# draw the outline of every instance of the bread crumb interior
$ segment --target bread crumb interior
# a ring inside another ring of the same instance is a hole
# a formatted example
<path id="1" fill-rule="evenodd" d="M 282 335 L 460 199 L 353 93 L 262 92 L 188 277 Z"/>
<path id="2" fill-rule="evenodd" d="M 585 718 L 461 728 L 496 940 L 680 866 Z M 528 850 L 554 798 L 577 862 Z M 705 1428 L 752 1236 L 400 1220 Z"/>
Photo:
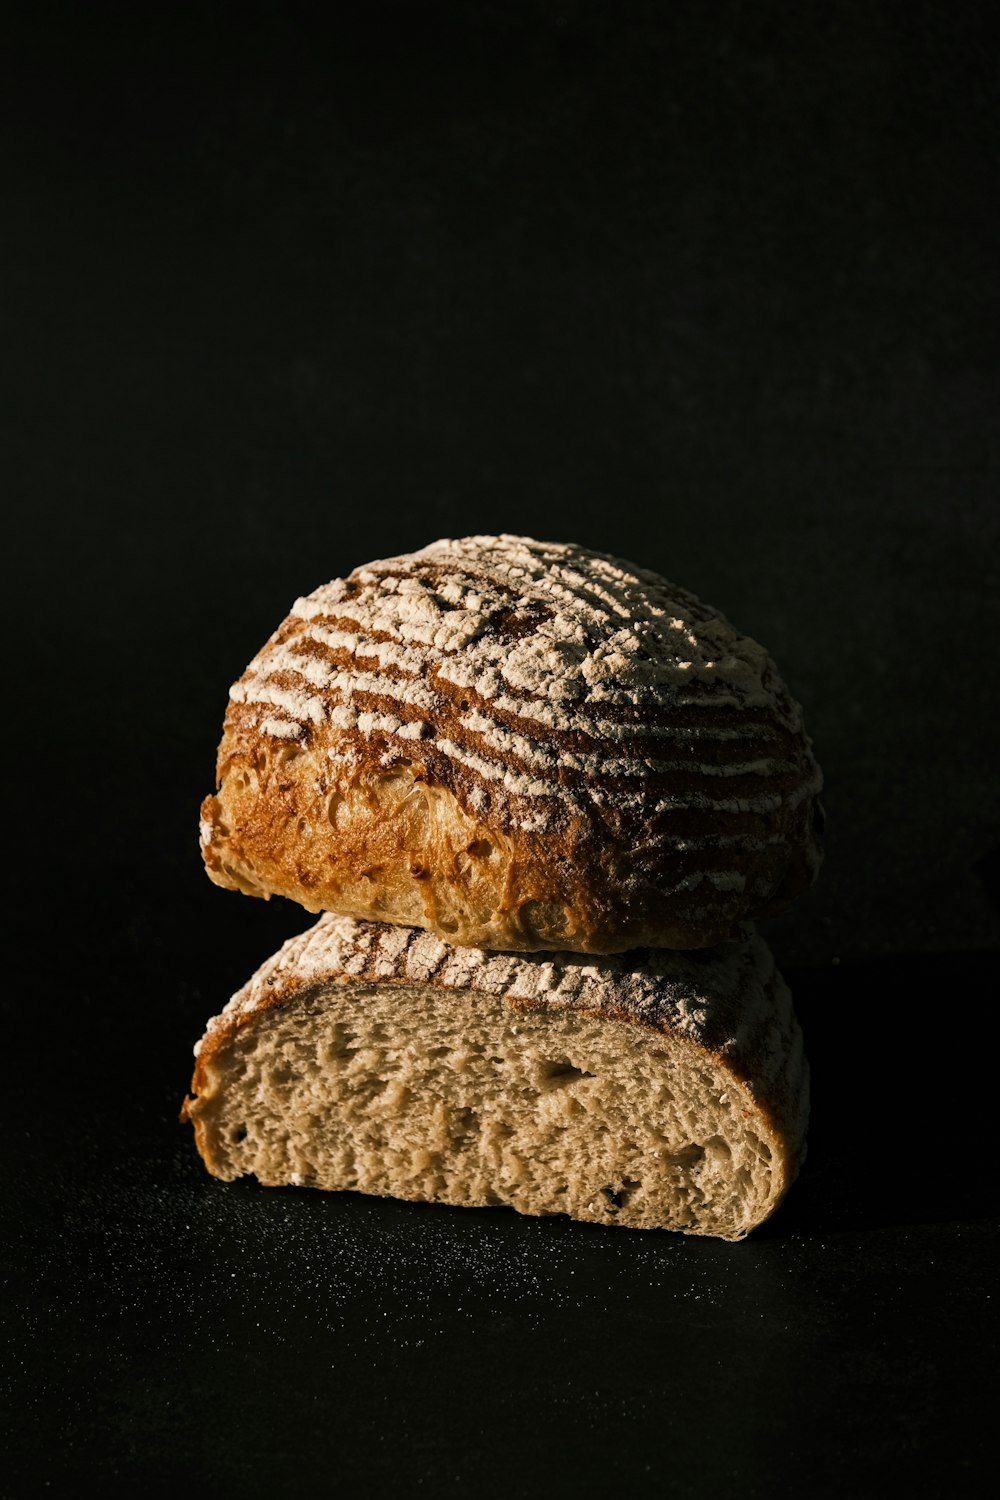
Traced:
<path id="1" fill-rule="evenodd" d="M 765 1215 L 777 1185 L 768 1128 L 746 1092 L 714 1057 L 683 1039 L 577 1013 L 522 1012 L 497 997 L 459 995 L 431 985 L 363 985 L 332 982 L 263 1012 L 224 1041 L 207 1064 L 207 1084 L 192 1105 L 211 1169 L 225 1180 L 252 1173 L 266 1185 L 302 1185 L 472 1206 L 508 1205 L 526 1214 L 568 1214 L 577 1219 L 740 1238 Z"/>

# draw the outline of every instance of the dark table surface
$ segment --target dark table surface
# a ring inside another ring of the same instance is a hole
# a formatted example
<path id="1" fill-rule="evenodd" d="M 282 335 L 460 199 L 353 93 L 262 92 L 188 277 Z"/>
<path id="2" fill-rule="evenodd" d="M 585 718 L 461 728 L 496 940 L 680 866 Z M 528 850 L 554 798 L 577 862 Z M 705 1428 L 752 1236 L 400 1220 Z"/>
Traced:
<path id="1" fill-rule="evenodd" d="M 986 7 L 875 3 L 823 7 L 377 4 L 336 20 L 304 5 L 22 10 L 7 52 L 2 451 L 16 648 L 7 658 L 8 867 L 19 890 L 8 947 L 6 1423 L 3 1494 L 74 1493 L 90 1480 L 112 1494 L 628 1494 L 794 1496 L 984 1494 L 994 1467 L 996 1188 L 993 1115 L 998 908 L 995 700 L 998 586 L 996 81 Z M 209 885 L 196 852 L 197 803 L 209 788 L 227 688 L 299 594 L 371 558 L 482 530 L 579 541 L 651 566 L 708 599 L 770 648 L 803 708 L 827 777 L 828 856 L 817 888 L 767 932 L 796 997 L 814 1077 L 810 1151 L 802 1176 L 774 1218 L 741 1245 L 208 1179 L 177 1116 L 204 1021 L 307 916 L 289 904 L 252 902 Z"/>

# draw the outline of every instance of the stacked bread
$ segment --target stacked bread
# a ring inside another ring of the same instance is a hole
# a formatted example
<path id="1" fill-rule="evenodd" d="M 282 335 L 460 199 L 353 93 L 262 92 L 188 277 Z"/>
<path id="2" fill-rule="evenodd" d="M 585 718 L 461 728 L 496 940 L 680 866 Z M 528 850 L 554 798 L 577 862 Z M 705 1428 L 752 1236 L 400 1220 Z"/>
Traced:
<path id="1" fill-rule="evenodd" d="M 208 1025 L 186 1110 L 208 1169 L 226 1180 L 251 1171 L 266 1184 L 304 1184 L 463 1204 L 510 1204 L 522 1211 L 739 1238 L 774 1210 L 804 1155 L 808 1071 L 787 990 L 751 920 L 783 909 L 812 882 L 819 864 L 820 778 L 801 716 L 766 652 L 692 595 L 629 563 L 575 546 L 479 535 L 371 564 L 302 598 L 232 689 L 218 761 L 218 791 L 202 805 L 202 847 L 209 875 L 219 884 L 265 898 L 279 893 L 322 915 L 311 930 L 283 947 Z"/>

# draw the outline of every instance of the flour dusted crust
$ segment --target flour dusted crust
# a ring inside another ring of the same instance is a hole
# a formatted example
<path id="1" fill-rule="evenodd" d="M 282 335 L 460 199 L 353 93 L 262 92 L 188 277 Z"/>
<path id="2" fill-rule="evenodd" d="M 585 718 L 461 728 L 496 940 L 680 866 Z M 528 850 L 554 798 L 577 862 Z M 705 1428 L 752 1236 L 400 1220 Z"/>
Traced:
<path id="1" fill-rule="evenodd" d="M 588 953 L 619 952 L 642 945 L 690 950 L 735 936 L 742 921 L 782 910 L 811 883 L 819 866 L 819 774 L 800 714 L 766 652 L 714 610 L 657 575 L 598 552 L 511 536 L 438 541 L 414 554 L 371 563 L 301 599 L 232 689 L 218 761 L 218 792 L 202 804 L 202 846 L 208 872 L 216 883 L 259 896 L 284 895 L 308 908 L 426 928 L 452 944 L 518 951 L 559 948 Z"/>
<path id="2" fill-rule="evenodd" d="M 774 1211 L 804 1158 L 809 1076 L 789 993 L 760 937 L 697 954 L 647 953 L 589 960 L 573 954 L 513 955 L 451 948 L 424 932 L 324 915 L 311 930 L 285 945 L 210 1023 L 201 1043 L 186 1111 L 208 1170 L 226 1181 L 250 1172 L 267 1185 L 296 1184 L 466 1205 L 508 1204 L 526 1214 L 567 1213 L 578 1219 L 739 1239 Z"/>

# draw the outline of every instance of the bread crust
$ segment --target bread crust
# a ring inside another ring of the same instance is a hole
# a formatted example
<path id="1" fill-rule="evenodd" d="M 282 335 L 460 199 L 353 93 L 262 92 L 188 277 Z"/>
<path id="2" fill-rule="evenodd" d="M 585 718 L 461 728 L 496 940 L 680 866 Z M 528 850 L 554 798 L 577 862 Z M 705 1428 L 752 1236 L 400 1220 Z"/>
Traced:
<path id="1" fill-rule="evenodd" d="M 217 1063 L 235 1040 L 274 1009 L 323 1006 L 323 996 L 353 990 L 360 998 L 375 985 L 406 991 L 419 984 L 449 991 L 471 1006 L 486 996 L 517 1012 L 555 1017 L 569 1013 L 599 1019 L 612 1032 L 621 1027 L 633 1035 L 664 1036 L 712 1068 L 718 1089 L 733 1092 L 767 1159 L 767 1183 L 749 1220 L 720 1227 L 699 1226 L 688 1231 L 739 1239 L 775 1210 L 796 1175 L 805 1156 L 810 1076 L 788 990 L 764 941 L 757 935 L 709 952 L 682 954 L 650 952 L 603 958 L 586 965 L 575 954 L 511 955 L 450 948 L 427 933 L 324 914 L 310 930 L 285 944 L 210 1022 L 198 1047 L 190 1094 L 181 1116 L 193 1123 L 198 1149 L 209 1171 L 226 1179 L 239 1175 L 220 1151 L 211 1115 L 223 1086 Z M 616 1213 L 613 1221 L 652 1228 L 648 1220 Z M 406 1197 L 433 1196 L 417 1188 Z"/>
<path id="2" fill-rule="evenodd" d="M 693 596 L 643 569 L 586 549 L 513 537 L 473 537 L 371 564 L 299 601 L 232 690 L 218 760 L 218 789 L 202 806 L 202 850 L 213 881 L 257 896 L 284 895 L 308 908 L 422 927 L 453 944 L 514 951 L 622 952 L 640 945 L 690 950 L 737 936 L 740 922 L 780 911 L 813 882 L 820 860 L 820 776 L 800 714 L 766 652 Z"/>

